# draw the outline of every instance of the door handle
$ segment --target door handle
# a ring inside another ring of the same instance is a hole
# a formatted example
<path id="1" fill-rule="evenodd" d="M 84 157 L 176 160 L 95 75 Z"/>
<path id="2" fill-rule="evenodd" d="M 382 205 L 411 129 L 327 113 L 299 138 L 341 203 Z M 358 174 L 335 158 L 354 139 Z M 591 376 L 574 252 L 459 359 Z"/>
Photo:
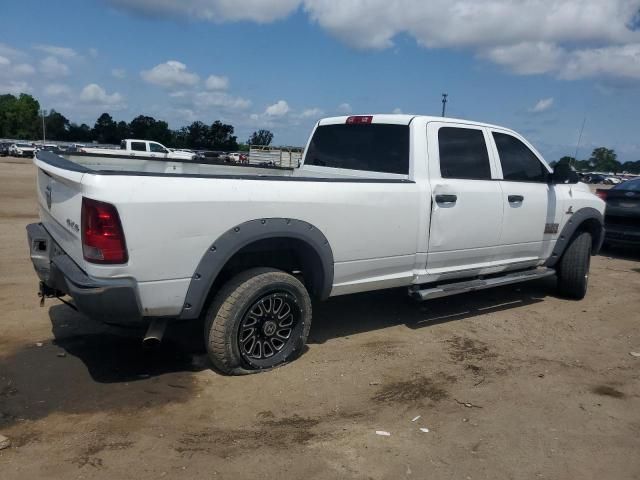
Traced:
<path id="1" fill-rule="evenodd" d="M 457 195 L 449 194 L 440 194 L 435 196 L 435 199 L 437 203 L 448 204 L 455 204 L 457 201 Z"/>
<path id="2" fill-rule="evenodd" d="M 524 198 L 524 196 L 520 195 L 509 195 L 508 197 L 508 201 L 511 203 L 519 203 L 523 202 Z"/>

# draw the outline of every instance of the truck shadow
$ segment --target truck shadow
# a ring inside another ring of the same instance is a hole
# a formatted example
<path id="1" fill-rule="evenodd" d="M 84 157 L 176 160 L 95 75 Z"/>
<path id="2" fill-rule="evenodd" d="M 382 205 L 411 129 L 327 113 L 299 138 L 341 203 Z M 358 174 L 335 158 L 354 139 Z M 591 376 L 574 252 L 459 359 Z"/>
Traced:
<path id="1" fill-rule="evenodd" d="M 615 259 L 624 260 L 635 261 L 640 262 L 640 247 L 634 246 L 621 246 L 605 245 L 602 249 L 599 254 L 601 256 Z"/>
<path id="2" fill-rule="evenodd" d="M 463 320 L 493 312 L 518 308 L 540 302 L 552 292 L 555 284 L 555 277 L 540 280 L 437 299 L 419 303 L 408 297 L 406 288 L 378 291 L 333 298 L 324 303 L 314 306 L 314 317 L 308 343 L 321 344 L 331 339 L 403 324 L 412 329 L 417 329 L 451 321 Z"/>

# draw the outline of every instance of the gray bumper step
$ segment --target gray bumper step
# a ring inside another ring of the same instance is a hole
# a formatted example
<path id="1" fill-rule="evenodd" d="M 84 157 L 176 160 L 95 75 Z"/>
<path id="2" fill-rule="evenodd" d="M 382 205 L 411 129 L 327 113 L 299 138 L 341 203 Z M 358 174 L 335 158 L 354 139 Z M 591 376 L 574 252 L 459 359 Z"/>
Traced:
<path id="1" fill-rule="evenodd" d="M 551 268 L 542 267 L 534 269 L 510 273 L 497 277 L 437 285 L 426 288 L 422 288 L 418 287 L 410 290 L 410 295 L 414 298 L 421 301 L 489 288 L 542 278 L 553 275 L 557 272 Z"/>

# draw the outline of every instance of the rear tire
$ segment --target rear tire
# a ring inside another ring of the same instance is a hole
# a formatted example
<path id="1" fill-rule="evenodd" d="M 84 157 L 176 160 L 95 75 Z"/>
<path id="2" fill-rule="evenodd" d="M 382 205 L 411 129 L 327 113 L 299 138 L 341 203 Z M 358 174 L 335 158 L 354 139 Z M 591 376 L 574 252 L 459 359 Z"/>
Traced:
<path id="1" fill-rule="evenodd" d="M 560 295 L 565 297 L 579 300 L 584 298 L 587 292 L 592 245 L 592 240 L 591 235 L 587 232 L 581 232 L 576 235 L 567 248 L 561 260 L 557 269 L 558 285 L 558 291 Z"/>
<path id="2" fill-rule="evenodd" d="M 296 358 L 302 351 L 309 333 L 312 316 L 311 300 L 307 291 L 303 284 L 293 276 L 282 271 L 269 268 L 254 268 L 239 274 L 221 288 L 207 312 L 205 322 L 205 340 L 209 357 L 217 370 L 230 375 L 242 375 L 270 369 Z"/>

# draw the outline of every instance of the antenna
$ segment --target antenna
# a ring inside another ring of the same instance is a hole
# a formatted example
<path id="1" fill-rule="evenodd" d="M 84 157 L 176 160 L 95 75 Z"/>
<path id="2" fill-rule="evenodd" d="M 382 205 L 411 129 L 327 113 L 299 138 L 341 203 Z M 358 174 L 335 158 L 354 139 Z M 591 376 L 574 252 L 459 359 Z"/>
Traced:
<path id="1" fill-rule="evenodd" d="M 446 110 L 446 106 L 448 94 L 447 93 L 443 93 L 442 96 L 442 117 L 445 117 Z"/>
<path id="2" fill-rule="evenodd" d="M 577 162 L 577 157 L 578 151 L 583 133 L 586 121 L 586 115 L 583 119 L 582 126 L 580 131 L 579 138 L 577 143 L 575 152 L 574 157 L 574 162 Z"/>

